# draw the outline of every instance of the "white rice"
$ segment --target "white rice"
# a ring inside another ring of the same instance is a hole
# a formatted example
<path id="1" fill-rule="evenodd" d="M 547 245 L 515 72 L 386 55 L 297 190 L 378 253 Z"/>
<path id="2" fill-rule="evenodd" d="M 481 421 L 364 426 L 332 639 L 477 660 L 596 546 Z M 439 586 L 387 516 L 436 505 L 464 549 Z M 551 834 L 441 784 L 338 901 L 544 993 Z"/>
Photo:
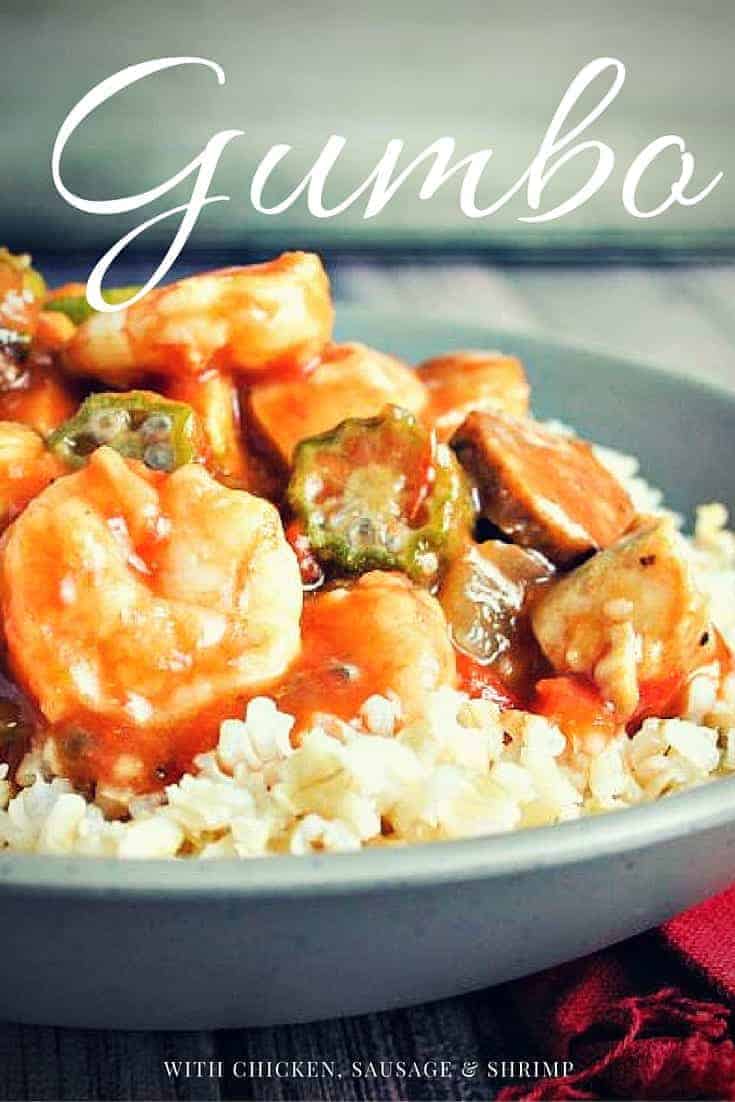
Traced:
<path id="1" fill-rule="evenodd" d="M 603 743 L 595 733 L 570 741 L 546 718 L 518 711 L 502 712 L 495 705 L 446 688 L 433 693 L 423 720 L 402 726 L 399 701 L 372 695 L 351 724 L 326 715 L 305 734 L 298 749 L 292 748 L 289 736 L 294 721 L 265 696 L 250 701 L 245 718 L 224 721 L 216 749 L 196 759 L 196 772 L 167 787 L 164 794 L 130 799 L 128 821 L 107 819 L 98 805 L 86 801 L 67 780 L 45 776 L 38 755 L 28 755 L 17 772 L 24 785 L 12 799 L 6 766 L 0 767 L 0 845 L 17 851 L 130 858 L 181 857 L 222 858 L 355 850 L 365 847 L 477 836 L 575 819 L 583 815 L 631 807 L 735 771 L 735 676 L 729 676 L 718 695 L 717 677 L 705 670 L 690 688 L 687 715 L 677 719 L 648 719 L 632 740 L 623 731 Z M 699 508 L 694 537 L 688 544 L 698 582 L 711 599 L 713 619 L 729 643 L 735 647 L 735 534 L 727 530 L 727 511 L 719 504 Z M 597 455 L 626 485 L 639 512 L 661 512 L 661 496 L 639 477 L 637 460 L 600 448 Z"/>

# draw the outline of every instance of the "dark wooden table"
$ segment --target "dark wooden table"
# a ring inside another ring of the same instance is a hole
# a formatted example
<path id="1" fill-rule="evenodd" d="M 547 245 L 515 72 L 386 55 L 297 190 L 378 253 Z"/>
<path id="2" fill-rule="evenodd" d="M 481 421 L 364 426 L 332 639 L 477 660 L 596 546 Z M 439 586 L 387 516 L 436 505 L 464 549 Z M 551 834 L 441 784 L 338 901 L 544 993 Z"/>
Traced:
<path id="1" fill-rule="evenodd" d="M 484 1099 L 492 1096 L 492 1085 L 484 1076 L 462 1077 L 464 1062 L 543 1058 L 521 1029 L 502 988 L 412 1009 L 304 1026 L 202 1033 L 148 1033 L 79 1031 L 8 1024 L 0 1029 L 0 1099 Z M 735 265 L 507 268 L 460 258 L 439 263 L 399 260 L 373 262 L 344 259 L 332 267 L 337 300 L 469 320 L 483 319 L 494 326 L 535 332 L 627 354 L 673 370 L 735 386 Z M 452 1061 L 455 1071 L 447 1078 L 402 1079 L 396 1074 L 375 1078 L 352 1078 L 351 1061 Z M 304 1079 L 295 1074 L 275 1075 L 275 1061 L 333 1061 L 335 1078 Z M 236 1080 L 231 1071 L 234 1061 L 265 1061 L 259 1076 Z M 200 1077 L 191 1063 L 189 1077 L 170 1076 L 165 1061 L 204 1061 Z M 222 1061 L 223 1077 L 209 1075 L 209 1061 Z"/>

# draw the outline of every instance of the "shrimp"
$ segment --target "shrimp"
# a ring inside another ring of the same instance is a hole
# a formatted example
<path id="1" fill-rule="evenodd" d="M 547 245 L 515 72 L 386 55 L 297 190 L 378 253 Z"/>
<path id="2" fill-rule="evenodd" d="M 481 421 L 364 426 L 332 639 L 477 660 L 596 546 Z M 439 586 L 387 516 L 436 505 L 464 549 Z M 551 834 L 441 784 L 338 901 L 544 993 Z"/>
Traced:
<path id="1" fill-rule="evenodd" d="M 301 730 L 317 712 L 327 712 L 347 720 L 356 716 L 365 700 L 373 694 L 395 694 L 401 703 L 403 718 L 408 722 L 426 713 L 429 692 L 443 685 L 454 686 L 456 678 L 455 658 L 443 612 L 437 600 L 401 574 L 376 571 L 363 574 L 356 583 L 323 591 L 306 600 L 302 624 L 303 645 L 302 658 L 285 685 L 276 692 L 281 710 L 295 715 Z"/>
<path id="2" fill-rule="evenodd" d="M 348 418 L 363 418 L 376 415 L 389 403 L 415 414 L 422 409 L 427 399 L 426 389 L 412 370 L 399 360 L 357 343 L 329 347 L 316 366 L 304 378 L 263 383 L 253 387 L 249 400 L 249 410 L 255 432 L 268 442 L 285 464 L 289 464 L 294 449 L 300 441 L 334 427 Z"/>
<path id="3" fill-rule="evenodd" d="M 64 349 L 63 363 L 71 374 L 90 375 L 122 389 L 139 381 L 145 372 L 173 376 L 199 374 L 208 367 L 256 376 L 267 371 L 300 368 L 317 356 L 332 334 L 333 312 L 328 278 L 317 255 L 295 252 L 262 264 L 227 268 L 189 277 L 152 291 L 135 304 L 116 312 L 96 314 L 80 325 Z"/>
<path id="4" fill-rule="evenodd" d="M 73 778 L 146 791 L 188 768 L 194 755 L 216 743 L 219 721 L 239 702 L 285 671 L 299 651 L 302 592 L 297 560 L 284 538 L 277 511 L 269 502 L 220 485 L 199 464 L 189 464 L 168 475 L 150 470 L 104 446 L 92 454 L 86 467 L 61 479 L 41 493 L 8 531 L 0 560 L 0 594 L 11 669 L 50 725 L 57 756 Z"/>
<path id="5" fill-rule="evenodd" d="M 46 448 L 41 437 L 29 427 L 9 421 L 0 421 L 0 527 L 4 527 L 18 515 L 28 503 L 52 481 L 66 469 Z"/>
<path id="6" fill-rule="evenodd" d="M 681 542 L 670 518 L 644 518 L 631 533 L 548 588 L 532 612 L 533 629 L 541 647 L 557 672 L 587 675 L 593 679 L 607 701 L 612 701 L 620 717 L 627 720 L 638 707 L 640 696 L 650 695 L 651 688 L 671 680 L 681 686 L 691 672 L 711 660 L 716 639 L 710 623 L 708 601 L 695 585 Z"/>

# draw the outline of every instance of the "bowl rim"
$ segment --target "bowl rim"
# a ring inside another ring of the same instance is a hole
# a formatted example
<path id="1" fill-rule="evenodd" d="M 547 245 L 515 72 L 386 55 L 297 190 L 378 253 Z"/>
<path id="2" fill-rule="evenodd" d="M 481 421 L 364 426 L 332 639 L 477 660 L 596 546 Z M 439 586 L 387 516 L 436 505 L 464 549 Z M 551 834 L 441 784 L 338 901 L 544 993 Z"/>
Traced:
<path id="1" fill-rule="evenodd" d="M 652 802 L 556 824 L 458 840 L 370 848 L 350 853 L 275 856 L 243 859 L 145 859 L 124 861 L 114 858 L 25 854 L 8 852 L 0 854 L 0 896 L 20 891 L 25 895 L 146 898 L 235 897 L 245 899 L 373 893 L 526 875 L 627 854 L 632 861 L 636 852 L 735 823 L 735 776 L 720 778 Z"/>
<path id="2" fill-rule="evenodd" d="M 459 333 L 476 334 L 480 340 L 489 338 L 501 344 L 508 342 L 508 350 L 494 349 L 502 354 L 513 355 L 512 341 L 519 341 L 541 353 L 548 349 L 557 354 L 569 352 L 592 363 L 605 363 L 611 366 L 619 366 L 637 373 L 655 375 L 663 385 L 668 383 L 681 390 L 698 392 L 710 398 L 718 398 L 735 407 L 735 381 L 732 387 L 712 379 L 701 379 L 683 372 L 677 372 L 651 358 L 633 356 L 623 352 L 614 352 L 601 345 L 579 339 L 563 339 L 543 333 L 543 329 L 531 330 L 504 327 L 447 315 L 430 315 L 414 311 L 409 319 L 399 310 L 381 308 L 377 309 L 357 304 L 336 302 L 335 328 L 340 341 L 359 340 L 342 335 L 342 330 L 354 323 L 371 325 L 377 327 L 383 324 L 412 330 L 453 329 Z M 467 349 L 472 346 L 465 343 L 455 347 Z"/>
<path id="3" fill-rule="evenodd" d="M 625 854 L 631 854 L 692 834 L 708 831 L 735 822 L 735 778 L 722 777 L 653 802 L 557 824 L 450 841 L 377 847 L 350 853 L 291 855 L 246 859 L 232 858 L 212 860 L 162 859 L 121 860 L 116 858 L 42 855 L 0 851 L 0 899 L 7 893 L 60 896 L 194 899 L 218 897 L 256 898 L 381 892 L 527 874 Z M 503 329 L 468 320 L 413 314 L 408 323 L 402 313 L 346 304 L 339 308 L 338 327 L 345 321 L 426 329 L 455 327 L 472 341 L 485 338 L 501 344 L 521 341 L 529 349 L 569 352 L 593 362 L 653 375 L 682 393 L 696 392 L 735 408 L 735 393 L 723 385 L 678 374 L 656 364 L 523 330 Z"/>

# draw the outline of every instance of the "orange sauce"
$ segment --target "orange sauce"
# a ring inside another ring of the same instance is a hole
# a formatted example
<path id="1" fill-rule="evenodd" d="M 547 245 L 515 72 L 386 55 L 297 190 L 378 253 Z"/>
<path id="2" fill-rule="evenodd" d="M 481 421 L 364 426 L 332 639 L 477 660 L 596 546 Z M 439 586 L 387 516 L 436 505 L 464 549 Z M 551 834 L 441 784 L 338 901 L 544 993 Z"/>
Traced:
<path id="1" fill-rule="evenodd" d="M 348 601 L 321 602 L 318 597 L 306 595 L 302 618 L 302 653 L 280 683 L 271 689 L 280 709 L 296 717 L 295 738 L 306 728 L 315 713 L 326 712 L 348 721 L 357 715 L 363 702 L 372 694 L 386 692 L 390 684 L 391 660 L 365 646 L 364 627 L 359 615 L 360 602 Z"/>
<path id="2" fill-rule="evenodd" d="M 239 372 L 239 376 L 243 384 L 247 387 L 254 386 L 260 383 L 284 383 L 302 381 L 322 362 L 322 357 L 313 357 L 305 362 L 298 359 L 289 354 L 269 365 L 266 374 L 263 370 L 245 371 Z"/>
<path id="3" fill-rule="evenodd" d="M 244 715 L 248 697 L 240 696 L 224 699 L 186 723 L 170 728 L 110 725 L 93 714 L 81 714 L 48 731 L 37 727 L 39 735 L 53 735 L 64 773 L 81 786 L 100 782 L 146 792 L 164 787 L 192 769 L 194 758 L 216 746 L 220 724 L 225 718 Z M 302 654 L 279 681 L 260 690 L 274 697 L 280 709 L 297 718 L 292 738 L 295 746 L 317 713 L 328 713 L 347 721 L 357 715 L 364 701 L 373 693 L 384 694 L 390 686 L 391 661 L 366 646 L 359 602 L 349 600 L 322 602 L 317 594 L 306 594 L 302 622 Z M 551 675 L 534 650 L 529 651 L 525 631 L 504 658 L 506 662 L 485 667 L 457 649 L 458 687 L 472 696 L 493 700 L 503 708 L 523 708 L 550 718 L 569 738 L 594 732 L 611 737 L 617 728 L 617 716 L 590 679 L 581 675 Z M 632 735 L 647 716 L 673 716 L 679 713 L 685 681 L 679 674 L 641 684 L 639 708 L 626 727 Z M 121 755 L 137 760 L 138 772 L 126 780 L 120 770 Z M 6 748 L 0 739 L 0 760 L 19 761 L 17 739 Z M 732 668 L 732 654 L 718 635 L 717 651 L 724 670 Z M 25 706 L 23 713 L 26 744 L 32 729 Z M 14 702 L 22 696 L 13 685 L 5 695 Z"/>
<path id="4" fill-rule="evenodd" d="M 281 710 L 297 718 L 292 739 L 297 746 L 316 713 L 328 713 L 347 721 L 356 716 L 365 700 L 374 693 L 383 694 L 388 690 L 395 667 L 393 657 L 366 646 L 360 600 L 322 601 L 319 594 L 306 594 L 302 619 L 302 649 L 299 657 L 278 681 L 258 690 L 273 697 Z M 98 781 L 121 785 L 118 769 L 121 753 L 138 759 L 142 764 L 139 780 L 130 779 L 129 786 L 141 791 L 164 787 L 190 768 L 196 755 L 216 746 L 220 724 L 224 718 L 243 715 L 248 697 L 240 696 L 221 701 L 186 725 L 178 724 L 172 729 L 111 726 L 93 715 L 80 715 L 53 731 L 66 773 L 78 783 Z"/>
<path id="5" fill-rule="evenodd" d="M 472 698 L 480 698 L 493 701 L 503 708 L 517 708 L 522 707 L 520 701 L 496 671 L 492 665 L 482 665 L 463 652 L 457 649 L 456 656 L 458 683 L 458 688 L 466 693 Z"/>
<path id="6" fill-rule="evenodd" d="M 570 737 L 582 737 L 594 731 L 611 738 L 617 728 L 617 720 L 613 706 L 604 700 L 600 692 L 591 680 L 581 675 L 562 675 L 539 680 L 536 686 L 531 710 L 546 717 L 558 726 L 563 733 Z"/>
<path id="7" fill-rule="evenodd" d="M 698 668 L 713 661 L 718 662 L 720 667 L 720 684 L 732 672 L 734 665 L 733 654 L 719 631 L 714 627 L 703 634 L 700 644 L 704 653 L 701 664 L 686 675 L 676 671 L 661 679 L 643 682 L 639 688 L 639 704 L 634 714 L 626 725 L 627 732 L 632 735 L 640 728 L 645 719 L 650 717 L 671 718 L 681 715 L 686 706 L 685 702 L 687 689 Z"/>
<path id="8" fill-rule="evenodd" d="M 669 718 L 677 716 L 681 711 L 687 678 L 678 671 L 661 678 L 642 682 L 639 686 L 639 703 L 633 715 L 626 724 L 626 730 L 629 735 L 635 734 L 648 717 Z"/>
<path id="9" fill-rule="evenodd" d="M 280 680 L 259 690 L 275 699 L 280 709 L 296 718 L 292 739 L 295 745 L 318 713 L 327 713 L 347 721 L 357 716 L 364 701 L 373 694 L 385 694 L 390 688 L 395 669 L 394 655 L 367 646 L 360 599 L 323 601 L 320 593 L 306 594 L 302 619 L 302 651 Z M 224 700 L 190 722 L 172 729 L 160 728 L 112 727 L 92 715 L 80 715 L 54 732 L 66 773 L 78 783 L 103 782 L 121 784 L 117 771 L 121 754 L 128 754 L 142 762 L 141 781 L 131 781 L 129 786 L 143 791 L 163 787 L 191 768 L 195 756 L 216 746 L 219 725 L 224 718 L 243 715 L 248 699 L 243 696 Z M 456 649 L 458 685 L 471 696 L 493 699 L 503 708 L 530 707 L 537 678 L 547 669 L 525 623 L 519 632 L 514 645 L 494 666 L 483 666 Z M 145 549 L 146 558 L 155 572 L 154 549 Z"/>
<path id="10" fill-rule="evenodd" d="M 178 780 L 184 772 L 191 771 L 196 756 L 210 750 L 217 744 L 220 723 L 226 718 L 243 715 L 244 701 L 242 697 L 218 701 L 216 706 L 172 727 L 146 727 L 112 724 L 91 713 L 80 713 L 44 732 L 53 737 L 56 752 L 62 764 L 62 773 L 80 786 L 100 783 L 141 792 L 153 791 Z"/>
<path id="11" fill-rule="evenodd" d="M 77 400 L 54 369 L 31 365 L 18 386 L 0 392 L 0 420 L 16 421 L 28 425 L 45 437 L 66 420 L 73 416 L 77 408 Z"/>

